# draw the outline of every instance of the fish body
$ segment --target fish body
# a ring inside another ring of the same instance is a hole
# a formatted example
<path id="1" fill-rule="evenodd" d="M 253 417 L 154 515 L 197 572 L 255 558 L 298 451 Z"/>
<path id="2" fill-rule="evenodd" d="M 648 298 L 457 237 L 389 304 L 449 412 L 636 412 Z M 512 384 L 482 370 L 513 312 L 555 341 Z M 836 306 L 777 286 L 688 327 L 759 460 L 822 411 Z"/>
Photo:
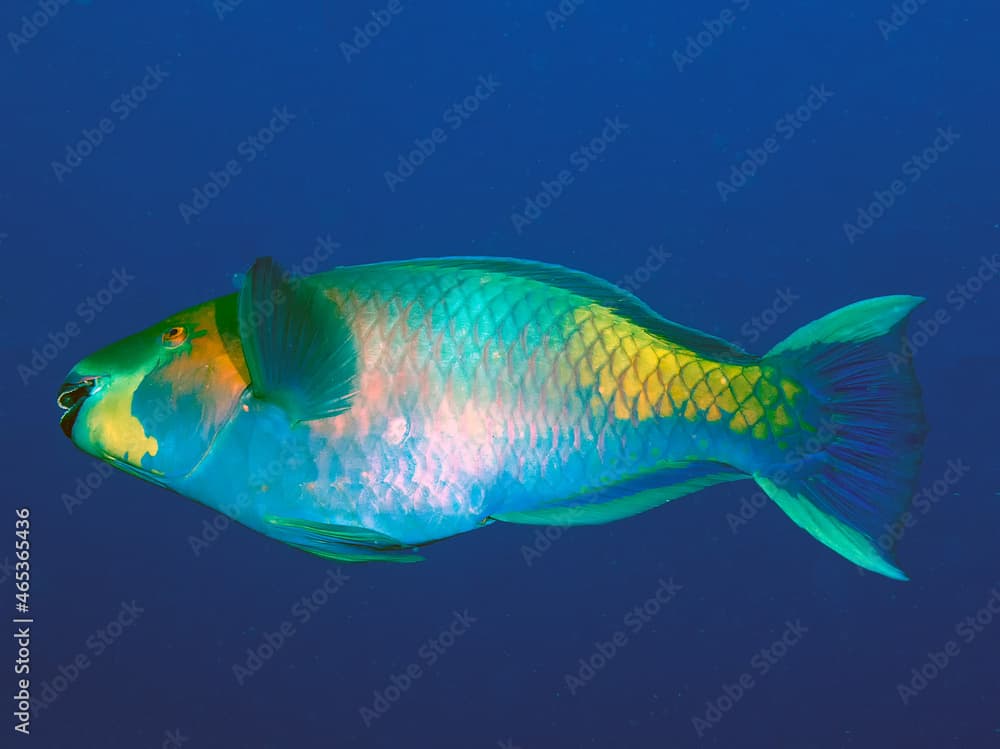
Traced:
<path id="1" fill-rule="evenodd" d="M 602 523 L 629 517 L 712 484 L 754 478 L 801 527 L 854 562 L 896 578 L 902 575 L 875 538 L 906 507 L 924 433 L 917 384 L 908 366 L 893 372 L 885 355 L 898 342 L 917 297 L 883 297 L 843 309 L 799 331 L 764 357 L 753 356 L 719 339 L 667 321 L 633 296 L 591 276 L 555 266 L 504 259 L 452 258 L 346 267 L 303 279 L 291 279 L 267 258 L 255 263 L 239 292 L 182 312 L 81 362 L 68 377 L 61 398 L 70 406 L 63 427 L 78 446 L 128 471 L 201 502 L 256 530 L 321 556 L 347 560 L 413 560 L 416 547 L 499 521 L 565 525 Z"/>

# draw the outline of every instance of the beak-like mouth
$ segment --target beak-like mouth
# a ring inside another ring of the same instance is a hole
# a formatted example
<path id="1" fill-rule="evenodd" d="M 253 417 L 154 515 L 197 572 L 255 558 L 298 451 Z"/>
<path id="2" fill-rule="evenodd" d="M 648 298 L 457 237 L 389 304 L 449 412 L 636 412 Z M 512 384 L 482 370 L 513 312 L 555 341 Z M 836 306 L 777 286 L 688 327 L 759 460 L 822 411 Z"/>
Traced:
<path id="1" fill-rule="evenodd" d="M 57 399 L 57 404 L 64 412 L 60 419 L 60 426 L 67 437 L 72 438 L 72 431 L 81 406 L 86 397 L 92 393 L 99 384 L 100 376 L 86 376 L 77 381 L 64 383 L 61 387 Z"/>

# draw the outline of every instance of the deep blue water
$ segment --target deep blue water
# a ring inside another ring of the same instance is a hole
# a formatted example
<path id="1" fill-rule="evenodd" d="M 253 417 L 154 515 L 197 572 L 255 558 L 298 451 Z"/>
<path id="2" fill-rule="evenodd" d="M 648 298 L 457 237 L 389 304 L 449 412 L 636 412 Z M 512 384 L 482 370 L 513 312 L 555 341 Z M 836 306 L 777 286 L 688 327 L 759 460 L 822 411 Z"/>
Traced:
<path id="1" fill-rule="evenodd" d="M 910 1 L 895 11 L 889 2 L 721 2 L 665 9 L 663 3 L 347 3 L 56 3 L 11 1 L 1 9 L 0 248 L 4 256 L 1 399 L 5 511 L 0 543 L 2 611 L 13 612 L 14 507 L 31 508 L 31 679 L 37 709 L 27 738 L 14 732 L 13 701 L 6 699 L 3 745 L 51 747 L 699 747 L 1000 747 L 1000 618 L 987 608 L 999 584 L 1000 487 L 996 456 L 1000 228 L 996 6 L 988 2 Z M 764 352 L 798 327 L 848 302 L 888 293 L 920 294 L 915 358 L 931 427 L 919 484 L 926 493 L 898 547 L 908 584 L 861 573 L 794 526 L 772 503 L 747 511 L 748 523 L 733 522 L 755 491 L 750 482 L 722 485 L 617 524 L 556 532 L 503 524 L 433 546 L 422 565 L 346 566 L 347 582 L 326 577 L 335 566 L 234 526 L 193 551 L 216 517 L 207 509 L 123 474 L 105 477 L 59 433 L 55 393 L 66 371 L 84 355 L 179 310 L 232 290 L 232 276 L 263 254 L 319 267 L 446 254 L 506 255 L 562 263 L 628 285 L 663 315 Z M 16 646 L 6 636 L 3 694 L 14 694 Z M 300 601 L 327 583 L 338 591 L 310 609 Z M 270 658 L 248 665 L 248 652 L 280 641 Z M 634 614 L 659 589 L 669 603 Z M 337 248 L 316 254 L 320 237 Z"/>

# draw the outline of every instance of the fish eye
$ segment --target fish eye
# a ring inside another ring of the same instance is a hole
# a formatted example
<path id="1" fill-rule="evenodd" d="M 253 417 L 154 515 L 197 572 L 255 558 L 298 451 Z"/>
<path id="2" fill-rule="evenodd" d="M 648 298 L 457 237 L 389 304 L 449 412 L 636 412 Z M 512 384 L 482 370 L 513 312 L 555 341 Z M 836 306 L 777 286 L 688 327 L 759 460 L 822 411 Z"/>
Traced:
<path id="1" fill-rule="evenodd" d="M 177 348 L 187 340 L 187 332 L 185 328 L 181 326 L 173 326 L 164 332 L 161 337 L 161 342 L 163 346 L 169 349 Z"/>

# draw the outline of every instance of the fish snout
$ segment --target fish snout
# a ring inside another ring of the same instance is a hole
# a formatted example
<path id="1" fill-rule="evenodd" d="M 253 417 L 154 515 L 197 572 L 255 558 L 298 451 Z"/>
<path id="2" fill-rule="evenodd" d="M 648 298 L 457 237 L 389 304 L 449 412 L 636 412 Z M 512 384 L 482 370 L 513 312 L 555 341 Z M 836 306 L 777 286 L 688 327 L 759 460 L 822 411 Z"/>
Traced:
<path id="1" fill-rule="evenodd" d="M 84 400 L 101 386 L 103 378 L 99 376 L 85 376 L 65 382 L 60 388 L 57 399 L 57 404 L 64 412 L 60 419 L 60 425 L 64 433 L 72 439 L 72 430 L 75 423 L 81 406 Z"/>

